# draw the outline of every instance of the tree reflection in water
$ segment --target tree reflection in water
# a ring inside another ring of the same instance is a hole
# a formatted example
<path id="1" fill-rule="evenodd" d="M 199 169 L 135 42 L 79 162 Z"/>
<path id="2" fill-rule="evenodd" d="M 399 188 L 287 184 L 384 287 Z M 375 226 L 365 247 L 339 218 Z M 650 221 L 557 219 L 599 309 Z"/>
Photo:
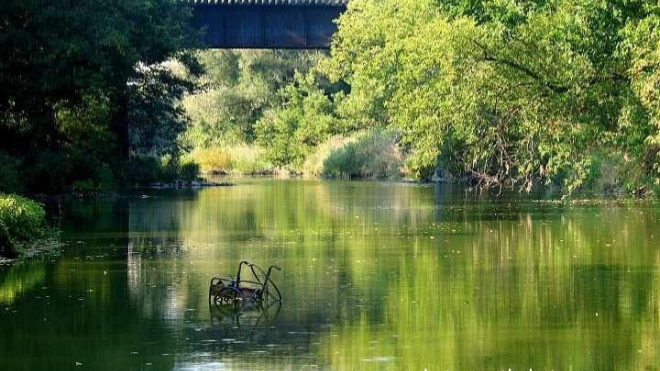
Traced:
<path id="1" fill-rule="evenodd" d="M 325 370 L 474 370 L 478 369 L 635 370 L 659 368 L 660 310 L 660 247 L 655 241 L 660 225 L 660 208 L 653 202 L 596 200 L 563 202 L 516 195 L 497 198 L 468 195 L 450 188 L 391 183 L 246 180 L 231 188 L 207 189 L 196 192 L 156 192 L 146 199 L 134 198 L 63 205 L 63 228 L 70 245 L 64 256 L 55 262 L 38 262 L 16 275 L 4 267 L 0 273 L 0 297 L 12 299 L 0 302 L 0 369 L 70 369 L 76 360 L 100 370 L 142 370 L 148 362 L 159 369 L 305 369 L 312 365 Z M 269 324 L 258 311 L 215 313 L 208 308 L 208 281 L 217 273 L 234 271 L 236 262 L 244 259 L 281 265 L 284 274 L 277 284 L 287 293 L 276 321 Z"/>

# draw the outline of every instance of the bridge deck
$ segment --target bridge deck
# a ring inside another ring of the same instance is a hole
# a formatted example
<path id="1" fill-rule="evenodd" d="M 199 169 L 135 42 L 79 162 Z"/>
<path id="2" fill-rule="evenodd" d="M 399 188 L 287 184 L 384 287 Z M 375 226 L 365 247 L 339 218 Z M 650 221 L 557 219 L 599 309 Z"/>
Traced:
<path id="1" fill-rule="evenodd" d="M 322 49 L 329 47 L 332 35 L 336 30 L 335 21 L 346 8 L 347 0 L 188 0 L 194 7 L 194 20 L 196 27 L 205 30 L 204 42 L 207 47 L 212 48 Z"/>
<path id="2" fill-rule="evenodd" d="M 278 6 L 310 6 L 314 7 L 319 6 L 340 6 L 344 7 L 348 4 L 349 0 L 183 0 L 189 3 L 194 4 L 225 6 L 229 5 L 232 6 Z"/>

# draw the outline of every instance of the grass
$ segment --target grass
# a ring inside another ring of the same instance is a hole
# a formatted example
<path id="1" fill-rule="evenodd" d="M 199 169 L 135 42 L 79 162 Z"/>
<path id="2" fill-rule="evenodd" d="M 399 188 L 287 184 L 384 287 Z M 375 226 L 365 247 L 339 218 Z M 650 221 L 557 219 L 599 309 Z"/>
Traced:
<path id="1" fill-rule="evenodd" d="M 303 166 L 303 170 L 306 176 L 335 178 L 358 179 L 392 179 L 400 177 L 403 166 L 403 156 L 397 144 L 397 136 L 395 132 L 378 130 L 369 130 L 347 138 L 335 137 L 320 146 L 313 154 L 308 157 Z"/>
<path id="2" fill-rule="evenodd" d="M 355 137 L 347 137 L 335 136 L 318 146 L 316 150 L 312 154 L 308 156 L 303 164 L 302 169 L 305 177 L 315 178 L 324 176 L 326 171 L 324 165 L 326 160 L 330 155 L 339 150 L 351 142 L 355 141 Z"/>
<path id="3" fill-rule="evenodd" d="M 194 150 L 186 156 L 186 161 L 191 161 L 198 164 L 202 173 L 217 173 L 254 175 L 272 173 L 274 166 L 264 159 L 264 151 L 259 147 L 254 145 L 240 144 L 241 145 L 206 148 L 199 148 Z"/>
<path id="4" fill-rule="evenodd" d="M 397 135 L 394 131 L 370 130 L 347 137 L 334 137 L 319 146 L 303 163 L 301 170 L 304 176 L 309 177 L 372 179 L 392 179 L 400 176 L 403 165 L 403 156 L 397 144 Z M 253 175 L 281 175 L 283 169 L 278 169 L 265 159 L 265 150 L 259 146 L 246 144 L 239 144 L 196 149 L 185 156 L 183 160 L 198 164 L 202 173 Z"/>

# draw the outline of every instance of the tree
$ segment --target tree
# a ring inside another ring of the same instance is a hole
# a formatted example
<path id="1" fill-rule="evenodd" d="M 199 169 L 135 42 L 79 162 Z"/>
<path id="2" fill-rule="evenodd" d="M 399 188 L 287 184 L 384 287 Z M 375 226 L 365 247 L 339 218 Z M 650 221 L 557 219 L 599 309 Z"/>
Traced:
<path id="1" fill-rule="evenodd" d="M 59 1 L 37 0 L 4 1 L 0 5 L 0 47 L 3 51 L 0 60 L 0 145 L 13 155 L 25 158 L 26 166 L 39 173 L 43 167 L 38 162 L 43 152 L 57 153 L 62 166 L 72 158 L 66 149 L 77 136 L 69 130 L 75 128 L 76 132 L 105 132 L 100 140 L 78 149 L 84 154 L 101 155 L 94 147 L 116 145 L 117 153 L 103 155 L 95 161 L 116 164 L 127 158 L 130 145 L 128 131 L 129 119 L 137 116 L 129 111 L 140 106 L 135 104 L 135 81 L 144 80 L 145 70 L 140 66 L 155 66 L 161 82 L 158 88 L 175 94 L 186 85 L 181 79 L 164 76 L 168 73 L 157 67 L 172 59 L 180 61 L 194 73 L 199 73 L 194 58 L 184 51 L 195 44 L 195 34 L 189 26 L 190 9 L 182 2 L 166 0 L 63 0 Z M 62 185 L 45 183 L 42 187 Z M 174 102 L 170 100 L 162 108 Z"/>
<path id="2" fill-rule="evenodd" d="M 348 86 L 345 96 L 332 97 L 332 110 L 338 118 L 335 123 L 346 127 L 348 121 L 357 130 L 374 127 L 398 129 L 408 154 L 408 169 L 419 178 L 429 177 L 438 167 L 456 177 L 467 178 L 481 187 L 508 186 L 528 190 L 538 183 L 559 185 L 570 191 L 588 183 L 597 175 L 602 148 L 623 161 L 646 158 L 648 146 L 644 143 L 652 128 L 644 113 L 654 109 L 654 93 L 645 98 L 657 70 L 651 51 L 656 47 L 655 41 L 647 39 L 633 42 L 632 52 L 645 77 L 632 84 L 629 73 L 632 59 L 624 49 L 626 30 L 656 10 L 643 1 L 561 0 L 518 1 L 514 0 L 461 0 L 447 1 L 425 0 L 355 0 L 340 20 L 330 58 L 321 62 L 318 69 L 333 83 L 342 82 Z M 641 35 L 658 34 L 652 20 L 645 20 L 634 33 Z M 289 94 L 290 99 L 283 111 L 290 112 L 305 102 Z"/>
<path id="3" fill-rule="evenodd" d="M 206 74 L 201 78 L 202 89 L 195 94 L 187 97 L 184 104 L 192 119 L 192 128 L 184 135 L 184 142 L 188 145 L 196 147 L 208 147 L 244 143 L 252 143 L 255 139 L 255 125 L 269 109 L 281 106 L 283 102 L 279 90 L 293 82 L 296 71 L 306 73 L 322 56 L 322 52 L 315 52 L 283 50 L 207 50 L 199 53 L 201 63 L 205 66 Z"/>

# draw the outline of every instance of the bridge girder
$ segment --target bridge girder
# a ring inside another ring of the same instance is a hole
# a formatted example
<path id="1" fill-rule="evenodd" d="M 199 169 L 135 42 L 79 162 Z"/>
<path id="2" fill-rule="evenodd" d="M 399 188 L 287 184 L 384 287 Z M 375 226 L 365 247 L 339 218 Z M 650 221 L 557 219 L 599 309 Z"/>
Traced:
<path id="1" fill-rule="evenodd" d="M 279 2 L 275 5 L 269 5 L 264 1 L 248 1 L 249 5 L 238 5 L 238 2 L 218 3 L 206 2 L 194 3 L 194 23 L 196 27 L 204 31 L 203 42 L 209 48 L 276 49 L 329 49 L 331 37 L 337 28 L 335 21 L 346 8 L 345 2 L 340 0 L 332 5 L 328 5 L 332 0 L 325 1 L 319 0 L 317 5 L 300 5 L 305 1 L 297 1 L 295 5 L 291 5 L 287 2 Z"/>

